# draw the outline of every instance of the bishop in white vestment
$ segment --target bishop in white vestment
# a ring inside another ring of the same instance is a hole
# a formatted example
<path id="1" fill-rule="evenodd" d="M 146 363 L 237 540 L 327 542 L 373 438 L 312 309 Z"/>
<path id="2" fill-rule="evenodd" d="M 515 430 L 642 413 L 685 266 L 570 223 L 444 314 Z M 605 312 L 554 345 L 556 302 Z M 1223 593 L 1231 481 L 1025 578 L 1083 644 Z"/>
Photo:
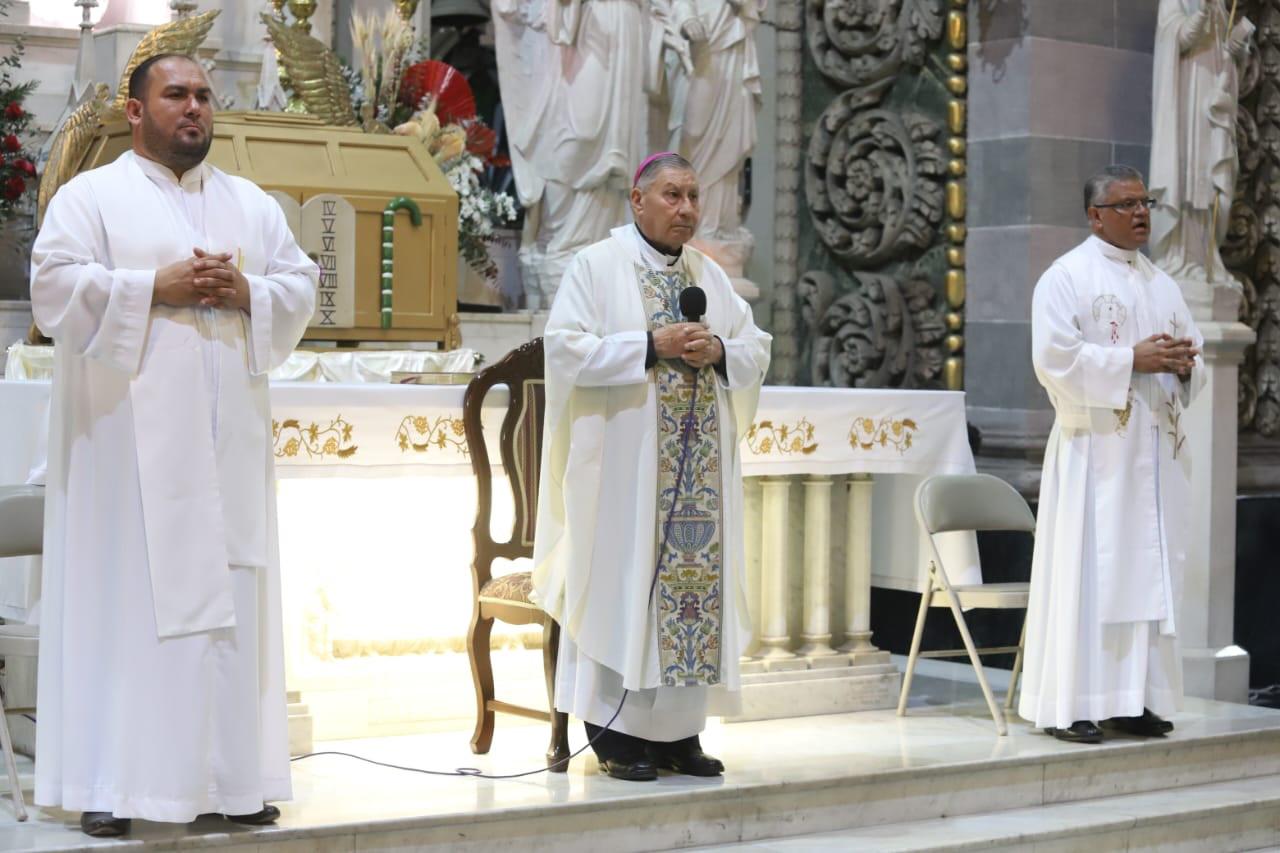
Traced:
<path id="1" fill-rule="evenodd" d="M 1179 708 L 1182 694 L 1177 621 L 1191 507 L 1186 409 L 1203 383 L 1202 340 L 1176 283 L 1136 250 L 1148 238 L 1150 203 L 1139 172 L 1114 165 L 1089 181 L 1085 202 L 1094 235 L 1055 262 L 1034 287 L 1031 353 L 1037 377 L 1049 395 L 1056 416 L 1044 458 L 1026 634 L 1026 665 L 1019 714 L 1063 740 L 1096 743 L 1103 737 L 1098 722 L 1141 735 L 1162 735 L 1173 727 L 1160 717 Z"/>
<path id="2" fill-rule="evenodd" d="M 714 262 L 685 245 L 698 227 L 698 180 L 686 160 L 670 153 L 652 158 L 638 171 L 631 199 L 636 224 L 615 228 L 610 236 L 575 255 L 552 306 L 545 333 L 547 410 L 533 575 L 537 600 L 562 627 L 555 706 L 585 721 L 603 772 L 636 781 L 656 778 L 659 766 L 694 775 L 719 775 L 724 765 L 702 752 L 698 737 L 708 713 L 731 712 L 739 685 L 738 661 L 751 635 L 744 587 L 743 518 L 739 444 L 750 425 L 769 359 L 770 337 L 754 325 L 749 305 L 735 294 L 725 273 Z M 704 323 L 682 319 L 680 293 L 695 285 L 705 293 Z"/>
<path id="3" fill-rule="evenodd" d="M 75 177 L 53 197 L 33 249 L 31 289 L 35 320 L 56 343 L 47 483 L 35 798 L 38 804 L 82 811 L 82 830 L 97 837 L 125 833 L 129 817 L 180 823 L 214 811 L 245 823 L 269 823 L 280 812 L 265 802 L 290 798 L 272 446 L 267 374 L 295 348 L 312 315 L 318 268 L 296 245 L 278 205 L 253 184 L 203 163 L 213 131 L 209 86 L 201 67 L 183 56 L 140 65 L 129 85 L 133 148 L 110 164 Z"/>

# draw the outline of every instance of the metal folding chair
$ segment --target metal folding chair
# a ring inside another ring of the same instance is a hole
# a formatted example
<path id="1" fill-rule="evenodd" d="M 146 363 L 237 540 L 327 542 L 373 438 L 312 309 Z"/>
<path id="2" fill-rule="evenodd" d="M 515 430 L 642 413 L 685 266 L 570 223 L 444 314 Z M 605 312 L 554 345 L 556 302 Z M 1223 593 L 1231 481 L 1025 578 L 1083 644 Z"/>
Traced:
<path id="1" fill-rule="evenodd" d="M 918 523 L 927 535 L 933 556 L 929 566 L 929 582 L 922 596 L 897 710 L 899 716 L 905 715 L 912 678 L 918 659 L 969 656 L 999 734 L 1007 735 L 1005 716 L 995 699 L 979 657 L 984 654 L 1016 654 L 1004 711 L 1011 711 L 1022 664 L 1025 638 L 1025 615 L 1018 646 L 976 648 L 963 613 L 965 608 L 1026 609 L 1029 599 L 1030 583 L 985 583 L 953 586 L 950 582 L 935 540 L 936 534 L 955 531 L 1021 531 L 1034 534 L 1035 519 L 1025 501 L 1009 484 L 989 474 L 931 476 L 922 482 L 915 493 L 915 510 Z M 948 607 L 951 611 L 964 645 L 961 649 L 920 652 L 927 612 L 934 607 Z"/>

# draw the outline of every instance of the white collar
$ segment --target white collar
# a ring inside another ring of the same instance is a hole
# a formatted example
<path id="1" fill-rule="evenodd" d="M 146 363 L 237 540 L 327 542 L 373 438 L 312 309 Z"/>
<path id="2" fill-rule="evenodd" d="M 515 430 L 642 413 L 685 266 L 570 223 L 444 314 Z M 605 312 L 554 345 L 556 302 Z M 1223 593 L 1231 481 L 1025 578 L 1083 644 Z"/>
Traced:
<path id="1" fill-rule="evenodd" d="M 1095 235 L 1091 235 L 1089 239 L 1093 242 L 1100 253 L 1106 258 L 1132 265 L 1136 263 L 1139 254 L 1138 250 L 1123 249 L 1104 240 Z"/>
<path id="2" fill-rule="evenodd" d="M 135 152 L 130 152 L 135 161 L 146 176 L 158 183 L 176 186 L 187 192 L 198 192 L 202 190 L 207 176 L 211 170 L 207 163 L 203 161 L 198 165 L 186 171 L 180 180 L 170 168 L 147 158 Z"/>
<path id="3" fill-rule="evenodd" d="M 1099 238 L 1095 235 L 1091 235 L 1088 240 L 1104 258 L 1111 261 L 1124 264 L 1133 270 L 1139 273 L 1142 278 L 1149 281 L 1154 280 L 1158 273 L 1158 269 L 1151 260 L 1137 250 L 1127 250 L 1113 245 Z"/>
<path id="4" fill-rule="evenodd" d="M 684 255 L 683 251 L 676 255 L 670 255 L 655 248 L 643 235 L 634 223 L 630 226 L 642 258 L 647 265 L 659 270 L 669 270 L 673 271 L 675 266 L 680 262 Z"/>

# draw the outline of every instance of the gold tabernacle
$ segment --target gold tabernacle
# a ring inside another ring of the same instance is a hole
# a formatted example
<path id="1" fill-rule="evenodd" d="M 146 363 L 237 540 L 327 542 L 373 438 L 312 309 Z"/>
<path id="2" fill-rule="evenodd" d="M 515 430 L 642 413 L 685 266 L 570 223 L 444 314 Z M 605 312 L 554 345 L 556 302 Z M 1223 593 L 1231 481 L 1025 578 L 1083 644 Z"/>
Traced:
<path id="1" fill-rule="evenodd" d="M 438 341 L 446 349 L 459 345 L 457 310 L 457 196 L 423 144 L 413 137 L 363 133 L 359 128 L 328 125 L 312 115 L 261 112 L 221 112 L 216 117 L 208 162 L 224 171 L 253 181 L 279 201 L 301 245 L 323 268 L 315 315 L 305 338 L 315 341 Z M 74 172 L 85 171 L 113 160 L 130 147 L 129 125 L 122 119 L 102 124 Z M 420 225 L 409 215 L 394 216 L 390 247 L 384 247 L 384 215 L 392 201 L 408 198 L 421 213 Z M 390 326 L 383 329 L 381 292 L 386 248 L 394 258 Z"/>

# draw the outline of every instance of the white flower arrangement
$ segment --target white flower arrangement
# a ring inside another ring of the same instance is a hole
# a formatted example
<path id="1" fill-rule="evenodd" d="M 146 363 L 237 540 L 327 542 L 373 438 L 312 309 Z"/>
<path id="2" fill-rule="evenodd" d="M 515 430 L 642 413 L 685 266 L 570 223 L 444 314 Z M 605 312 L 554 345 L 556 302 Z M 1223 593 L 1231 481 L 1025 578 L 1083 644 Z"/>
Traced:
<path id="1" fill-rule="evenodd" d="M 363 16 L 353 13 L 351 21 L 353 39 L 361 59 L 359 69 L 343 64 L 343 75 L 365 130 L 389 129 L 395 134 L 415 136 L 424 144 L 459 197 L 459 252 L 471 267 L 490 280 L 496 279 L 498 270 L 489 255 L 488 245 L 497 227 L 515 221 L 518 215 L 514 198 L 509 193 L 497 192 L 481 183 L 486 161 L 467 150 L 468 128 L 458 123 L 441 124 L 431 98 L 425 96 L 408 119 L 397 123 L 396 95 L 405 69 L 412 65 L 415 56 L 424 55 L 428 45 L 426 38 L 413 45 L 410 32 L 399 27 L 391 14 L 380 20 L 373 14 Z"/>
<path id="2" fill-rule="evenodd" d="M 495 191 L 481 183 L 480 177 L 485 167 L 483 160 L 466 150 L 466 131 L 456 123 L 439 127 L 433 111 L 429 108 L 418 112 L 410 121 L 396 127 L 393 132 L 406 135 L 419 135 L 459 198 L 459 252 L 472 268 L 491 280 L 497 277 L 497 268 L 489 256 L 488 245 L 496 227 L 514 221 L 517 216 L 514 198 L 509 194 Z"/>

